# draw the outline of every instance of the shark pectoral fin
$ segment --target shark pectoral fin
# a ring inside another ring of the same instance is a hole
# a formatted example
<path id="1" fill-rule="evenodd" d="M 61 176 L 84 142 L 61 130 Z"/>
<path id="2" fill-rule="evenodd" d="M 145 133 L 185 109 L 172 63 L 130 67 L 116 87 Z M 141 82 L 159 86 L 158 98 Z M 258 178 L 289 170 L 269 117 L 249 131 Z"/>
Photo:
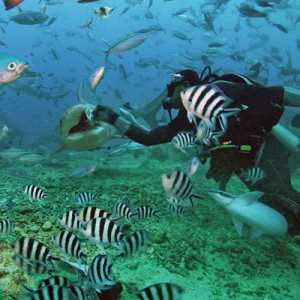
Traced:
<path id="1" fill-rule="evenodd" d="M 239 205 L 245 206 L 249 206 L 256 202 L 264 193 L 259 191 L 251 191 L 253 192 L 248 192 L 237 196 L 234 200 L 234 201 L 238 201 Z"/>
<path id="2" fill-rule="evenodd" d="M 251 228 L 251 230 L 249 234 L 249 238 L 253 239 L 256 238 L 257 238 L 264 234 L 264 233 L 254 228 Z"/>
<path id="3" fill-rule="evenodd" d="M 239 236 L 242 236 L 243 224 L 243 223 L 239 218 L 232 215 L 232 220 L 235 227 Z"/>

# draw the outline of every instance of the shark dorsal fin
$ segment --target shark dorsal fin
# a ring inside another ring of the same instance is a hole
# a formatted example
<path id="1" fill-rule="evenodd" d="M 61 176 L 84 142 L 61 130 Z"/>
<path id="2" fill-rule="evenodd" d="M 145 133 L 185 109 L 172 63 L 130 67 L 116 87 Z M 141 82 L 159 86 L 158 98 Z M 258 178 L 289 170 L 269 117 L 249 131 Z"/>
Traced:
<path id="1" fill-rule="evenodd" d="M 236 197 L 234 201 L 238 201 L 239 205 L 248 206 L 249 206 L 256 202 L 264 193 L 259 191 L 251 191 L 253 192 L 248 192 L 240 195 Z"/>

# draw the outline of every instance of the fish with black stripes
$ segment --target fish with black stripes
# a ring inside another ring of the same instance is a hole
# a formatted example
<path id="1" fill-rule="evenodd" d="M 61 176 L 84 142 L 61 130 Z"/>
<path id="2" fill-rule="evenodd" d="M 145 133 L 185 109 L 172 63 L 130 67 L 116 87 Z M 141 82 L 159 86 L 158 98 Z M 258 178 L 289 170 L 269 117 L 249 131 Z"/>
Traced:
<path id="1" fill-rule="evenodd" d="M 226 131 L 227 125 L 227 119 L 228 117 L 237 115 L 241 110 L 240 108 L 229 108 L 233 101 L 231 98 L 227 97 L 221 89 L 215 85 L 209 84 L 202 84 L 204 85 L 193 86 L 181 92 L 181 97 L 183 105 L 188 112 L 188 117 L 191 122 L 194 121 L 197 123 L 196 117 L 206 122 L 209 128 L 215 130 L 216 121 L 219 120 L 222 131 Z"/>
<path id="2" fill-rule="evenodd" d="M 91 220 L 92 219 L 101 217 L 106 218 L 110 218 L 112 214 L 100 208 L 89 206 L 91 207 L 86 207 L 82 208 L 78 211 L 76 213 L 81 222 L 85 223 Z"/>
<path id="3" fill-rule="evenodd" d="M 259 167 L 253 167 L 246 170 L 242 169 L 240 171 L 240 176 L 244 181 L 253 185 L 264 178 L 265 178 L 265 174 L 264 170 Z"/>
<path id="4" fill-rule="evenodd" d="M 147 287 L 141 290 L 137 293 L 137 297 L 142 300 L 179 300 L 181 299 L 183 294 L 184 294 L 184 289 L 180 286 L 178 284 L 172 283 L 158 283 Z"/>
<path id="5" fill-rule="evenodd" d="M 76 204 L 83 206 L 87 206 L 92 204 L 97 197 L 97 194 L 95 194 L 91 192 L 83 192 L 79 194 L 77 200 L 76 199 Z"/>
<path id="6" fill-rule="evenodd" d="M 54 285 L 65 286 L 69 286 L 71 284 L 67 278 L 63 276 L 56 276 L 58 275 L 41 280 L 39 280 L 37 285 L 37 289 L 39 289 L 46 286 Z"/>
<path id="7" fill-rule="evenodd" d="M 100 255 L 95 256 L 91 263 L 89 265 L 88 269 L 87 276 L 89 280 L 92 284 L 95 289 L 99 292 L 102 290 L 109 289 L 111 285 L 112 286 L 116 284 L 116 281 L 115 276 L 112 271 L 112 260 L 111 256 L 99 254 Z"/>
<path id="8" fill-rule="evenodd" d="M 13 224 L 10 220 L 6 219 L 0 221 L 0 234 L 8 234 L 12 233 L 14 229 L 14 225 Z"/>
<path id="9" fill-rule="evenodd" d="M 124 218 L 126 221 L 130 222 L 134 222 L 136 221 L 130 208 L 130 201 L 127 199 L 123 199 L 115 205 L 114 209 L 114 213 L 118 215 L 120 218 Z"/>
<path id="10" fill-rule="evenodd" d="M 181 215 L 185 214 L 189 212 L 188 208 L 185 206 L 180 205 L 176 205 L 169 203 L 167 205 L 167 210 L 171 212 L 172 214 L 177 215 Z"/>
<path id="11" fill-rule="evenodd" d="M 62 226 L 68 229 L 80 230 L 78 231 L 80 231 L 83 224 L 79 218 L 76 210 L 69 210 L 71 211 L 66 211 L 66 212 L 60 215 L 59 214 L 58 220 L 61 225 Z"/>
<path id="12" fill-rule="evenodd" d="M 12 257 L 14 263 L 24 271 L 31 275 L 39 274 L 43 274 L 48 273 L 52 270 L 54 270 L 51 268 L 50 270 L 48 266 L 45 265 L 45 264 L 27 260 L 17 254 L 14 254 Z"/>
<path id="13" fill-rule="evenodd" d="M 28 197 L 30 202 L 33 202 L 33 200 L 41 201 L 47 197 L 46 193 L 39 187 L 35 185 L 27 185 L 24 190 L 24 192 Z"/>
<path id="14" fill-rule="evenodd" d="M 214 131 L 208 126 L 206 121 L 202 120 L 201 119 L 197 126 L 197 130 L 194 141 L 197 144 L 204 145 L 209 147 L 214 146 L 219 146 L 220 144 L 220 139 L 225 133 L 226 132 L 221 130 L 217 131 Z"/>
<path id="15" fill-rule="evenodd" d="M 162 183 L 163 187 L 167 194 L 177 199 L 178 200 L 185 201 L 193 207 L 194 205 L 194 199 L 202 199 L 204 198 L 200 196 L 195 193 L 194 189 L 195 189 L 193 184 L 189 176 L 184 172 L 180 170 L 172 170 L 174 171 L 162 174 Z"/>
<path id="16" fill-rule="evenodd" d="M 43 264 L 47 266 L 51 263 L 51 259 L 54 259 L 54 257 L 50 255 L 50 250 L 48 246 L 39 241 L 29 237 L 22 237 L 18 239 L 17 239 L 13 245 L 12 244 L 12 249 L 15 254 L 18 255 L 30 263 L 31 262 L 35 262 Z"/>
<path id="17" fill-rule="evenodd" d="M 72 291 L 69 287 L 64 287 L 56 285 L 52 285 L 50 286 L 42 287 L 42 288 L 35 290 L 30 290 L 30 291 L 20 295 L 18 298 L 12 296 L 13 299 L 19 300 L 23 299 L 24 300 L 55 300 L 78 300 L 79 298 Z"/>
<path id="18" fill-rule="evenodd" d="M 186 153 L 185 149 L 183 148 L 194 147 L 196 146 L 195 141 L 195 136 L 193 132 L 192 131 L 190 132 L 180 132 L 176 134 L 177 135 L 173 137 L 171 141 L 175 148 L 180 150 Z"/>
<path id="19" fill-rule="evenodd" d="M 149 234 L 147 231 L 143 230 L 137 230 L 132 234 L 128 236 L 127 236 L 121 241 L 120 246 L 121 251 L 117 255 L 117 257 L 126 257 L 131 256 L 141 251 L 149 240 Z"/>
<path id="20" fill-rule="evenodd" d="M 88 238 L 90 242 L 97 245 L 101 250 L 107 245 L 118 245 L 125 235 L 122 231 L 120 226 L 113 222 L 112 220 L 104 218 L 95 218 L 83 225 L 82 229 L 82 233 Z"/>
<path id="21" fill-rule="evenodd" d="M 155 210 L 151 207 L 147 205 L 142 205 L 136 209 L 134 214 L 133 215 L 137 217 L 138 220 L 143 220 L 148 218 L 157 217 L 155 218 L 159 219 L 158 212 L 159 214 L 159 210 Z"/>
<path id="22" fill-rule="evenodd" d="M 86 262 L 87 258 L 87 255 L 82 251 L 80 242 L 76 235 L 71 232 L 67 230 L 64 230 L 59 232 L 54 236 L 53 237 L 53 241 L 62 251 L 65 254 L 72 257 L 81 263 Z"/>

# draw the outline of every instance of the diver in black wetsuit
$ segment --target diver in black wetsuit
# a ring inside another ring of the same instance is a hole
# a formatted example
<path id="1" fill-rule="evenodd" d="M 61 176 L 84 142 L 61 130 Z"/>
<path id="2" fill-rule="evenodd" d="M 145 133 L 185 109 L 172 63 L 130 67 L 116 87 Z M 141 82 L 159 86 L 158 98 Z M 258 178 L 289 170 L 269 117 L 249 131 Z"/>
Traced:
<path id="1" fill-rule="evenodd" d="M 231 73 L 220 77 L 209 73 L 206 77 L 202 76 L 206 70 L 205 68 L 200 77 L 194 70 L 184 70 L 172 75 L 172 81 L 167 86 L 167 97 L 163 102 L 164 109 L 168 110 L 171 118 L 171 109 L 179 109 L 178 115 L 166 125 L 158 127 L 148 132 L 134 125 L 110 108 L 98 104 L 93 112 L 94 121 L 100 120 L 112 124 L 128 137 L 135 141 L 148 146 L 170 142 L 178 132 L 195 130 L 195 124 L 189 122 L 186 111 L 181 100 L 181 92 L 192 86 L 210 83 L 219 87 L 225 94 L 233 100 L 232 107 L 245 107 L 237 115 L 229 117 L 226 131 L 220 140 L 220 144 L 203 153 L 209 153 L 210 161 L 210 168 L 206 175 L 207 178 L 212 178 L 220 184 L 220 188 L 224 190 L 231 176 L 235 173 L 245 183 L 250 190 L 258 190 L 266 193 L 260 200 L 284 214 L 289 223 L 289 235 L 300 234 L 300 194 L 291 187 L 291 178 L 287 162 L 290 152 L 270 134 L 272 127 L 278 123 L 284 109 L 284 105 L 291 106 L 300 106 L 300 93 L 295 90 L 278 86 L 274 87 L 267 87 L 243 75 Z M 266 174 L 264 178 L 254 184 L 250 184 L 241 177 L 241 169 L 245 170 L 257 165 L 257 161 Z"/>

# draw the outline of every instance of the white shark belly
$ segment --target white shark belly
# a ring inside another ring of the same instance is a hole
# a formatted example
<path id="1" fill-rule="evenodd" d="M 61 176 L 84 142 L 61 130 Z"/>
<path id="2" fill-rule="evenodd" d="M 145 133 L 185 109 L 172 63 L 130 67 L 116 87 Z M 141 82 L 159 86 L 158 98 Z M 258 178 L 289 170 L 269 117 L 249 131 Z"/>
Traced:
<path id="1" fill-rule="evenodd" d="M 265 234 L 278 236 L 282 236 L 286 235 L 288 229 L 288 225 L 286 220 L 283 215 L 278 212 L 272 208 L 259 202 L 256 202 L 251 205 L 247 206 L 240 205 L 236 203 L 233 203 L 226 208 L 233 216 L 237 218 L 242 222 Z"/>

